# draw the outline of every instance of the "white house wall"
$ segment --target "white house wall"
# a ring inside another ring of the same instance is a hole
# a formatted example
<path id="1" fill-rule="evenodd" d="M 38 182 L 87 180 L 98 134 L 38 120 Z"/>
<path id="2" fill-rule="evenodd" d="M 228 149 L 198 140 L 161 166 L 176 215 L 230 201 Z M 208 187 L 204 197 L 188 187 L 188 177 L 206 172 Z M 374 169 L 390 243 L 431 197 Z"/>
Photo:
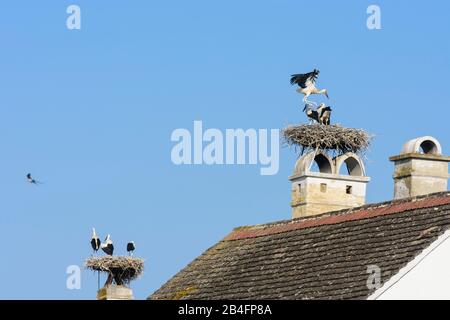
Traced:
<path id="1" fill-rule="evenodd" d="M 450 299 L 450 229 L 437 239 L 431 246 L 427 248 L 418 256 L 374 293 L 369 299 L 386 300 L 411 299 L 415 300 L 420 299 Z"/>

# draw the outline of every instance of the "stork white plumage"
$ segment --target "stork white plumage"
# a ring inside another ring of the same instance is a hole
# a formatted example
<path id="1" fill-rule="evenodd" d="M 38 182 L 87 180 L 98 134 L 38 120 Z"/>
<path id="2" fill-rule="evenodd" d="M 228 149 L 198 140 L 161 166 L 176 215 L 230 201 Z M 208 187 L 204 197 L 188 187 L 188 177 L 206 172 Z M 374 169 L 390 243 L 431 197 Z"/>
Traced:
<path id="1" fill-rule="evenodd" d="M 104 243 L 101 244 L 101 249 L 108 255 L 113 255 L 114 247 L 112 240 L 111 241 L 110 236 L 109 233 L 105 239 Z"/>
<path id="2" fill-rule="evenodd" d="M 328 98 L 329 98 L 327 89 L 320 89 L 316 88 L 315 83 L 317 78 L 319 74 L 319 70 L 315 69 L 313 71 L 305 74 L 295 74 L 291 75 L 290 81 L 291 85 L 297 84 L 299 87 L 297 90 L 297 92 L 304 94 L 303 101 L 308 104 L 312 104 L 317 107 L 316 103 L 308 100 L 308 97 L 313 94 L 324 94 Z"/>
<path id="3" fill-rule="evenodd" d="M 130 255 L 131 256 L 132 256 L 135 249 L 135 245 L 134 241 L 130 241 L 127 245 L 127 251 Z"/>
<path id="4" fill-rule="evenodd" d="M 95 228 L 92 228 L 93 231 L 91 241 L 91 245 L 94 253 L 96 253 L 100 248 L 100 246 L 101 242 L 96 233 Z"/>

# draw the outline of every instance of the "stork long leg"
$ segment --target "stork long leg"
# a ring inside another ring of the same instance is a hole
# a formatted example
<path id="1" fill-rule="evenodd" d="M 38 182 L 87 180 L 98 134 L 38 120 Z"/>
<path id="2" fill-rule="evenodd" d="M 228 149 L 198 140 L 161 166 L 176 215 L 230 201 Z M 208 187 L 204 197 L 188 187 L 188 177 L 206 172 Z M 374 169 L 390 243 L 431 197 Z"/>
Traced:
<path id="1" fill-rule="evenodd" d="M 309 100 L 305 100 L 305 103 L 312 105 L 315 107 L 319 106 L 317 104 L 317 103 L 314 102 Z"/>
<path id="2" fill-rule="evenodd" d="M 317 103 L 314 102 L 309 100 L 308 99 L 309 96 L 306 96 L 302 99 L 305 104 L 308 104 L 313 106 L 316 107 L 318 106 Z"/>

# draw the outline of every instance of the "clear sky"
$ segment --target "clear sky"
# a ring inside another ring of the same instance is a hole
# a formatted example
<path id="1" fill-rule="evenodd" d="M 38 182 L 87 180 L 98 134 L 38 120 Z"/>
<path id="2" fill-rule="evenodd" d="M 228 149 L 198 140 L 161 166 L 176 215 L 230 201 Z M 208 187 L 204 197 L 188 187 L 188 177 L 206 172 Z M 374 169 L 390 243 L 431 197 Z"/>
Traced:
<path id="1" fill-rule="evenodd" d="M 80 290 L 66 289 L 66 268 L 70 265 L 81 265 L 90 254 L 91 227 L 95 227 L 102 239 L 110 232 L 117 254 L 124 254 L 127 241 L 134 240 L 137 246 L 136 255 L 146 259 L 145 275 L 132 285 L 136 298 L 144 299 L 188 263 L 231 231 L 236 226 L 261 223 L 290 218 L 290 185 L 288 180 L 297 156 L 290 149 L 280 149 L 280 167 L 277 175 L 261 176 L 256 165 L 197 166 L 175 166 L 171 160 L 171 133 L 178 128 L 193 129 L 193 120 L 201 120 L 205 128 L 277 129 L 291 123 L 306 122 L 300 107 L 301 97 L 289 83 L 289 74 L 321 70 L 317 86 L 329 89 L 334 121 L 350 127 L 364 128 L 376 136 L 365 165 L 372 180 L 368 187 L 367 202 L 390 200 L 393 194 L 392 165 L 387 158 L 400 152 L 403 142 L 421 135 L 431 135 L 439 139 L 445 152 L 450 153 L 449 117 L 450 113 L 448 80 L 450 68 L 448 1 L 264 1 L 87 1 L 16 0 L 0 2 L 0 275 L 0 298 L 54 299 L 94 299 L 97 287 L 96 275 L 83 269 Z M 381 7 L 381 31 L 366 28 L 367 7 L 375 3 Z M 66 29 L 67 8 L 71 3 L 81 7 L 81 30 Z M 24 176 L 29 172 L 45 184 L 37 186 L 28 184 Z"/>

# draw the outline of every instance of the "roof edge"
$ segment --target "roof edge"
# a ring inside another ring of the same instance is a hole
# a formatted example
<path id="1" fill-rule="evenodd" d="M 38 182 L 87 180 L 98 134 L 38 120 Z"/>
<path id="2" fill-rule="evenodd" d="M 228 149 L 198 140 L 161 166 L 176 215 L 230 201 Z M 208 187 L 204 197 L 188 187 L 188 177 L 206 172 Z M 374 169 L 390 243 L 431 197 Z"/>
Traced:
<path id="1" fill-rule="evenodd" d="M 234 228 L 223 240 L 228 241 L 251 238 L 277 233 L 287 232 L 293 230 L 340 223 L 348 221 L 366 219 L 382 215 L 399 213 L 416 209 L 450 204 L 450 191 L 441 192 L 407 198 L 393 200 L 377 203 L 365 205 L 358 207 L 328 212 L 312 217 L 305 217 L 279 221 L 262 224 L 242 226 Z"/>

